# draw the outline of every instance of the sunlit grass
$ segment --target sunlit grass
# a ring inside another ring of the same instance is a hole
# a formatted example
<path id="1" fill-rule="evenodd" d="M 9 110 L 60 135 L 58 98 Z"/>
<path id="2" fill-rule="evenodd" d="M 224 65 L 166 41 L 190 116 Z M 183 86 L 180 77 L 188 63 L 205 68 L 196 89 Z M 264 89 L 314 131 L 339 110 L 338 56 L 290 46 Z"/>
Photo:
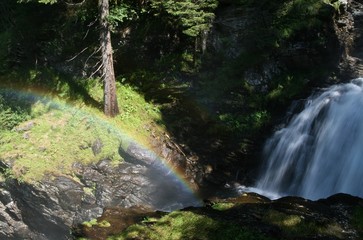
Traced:
<path id="1" fill-rule="evenodd" d="M 216 210 L 222 211 L 230 209 L 236 205 L 236 204 L 228 202 L 218 202 L 220 203 L 216 203 L 211 207 Z"/>
<path id="2" fill-rule="evenodd" d="M 75 162 L 86 164 L 94 163 L 102 159 L 109 159 L 116 164 L 122 161 L 119 151 L 119 147 L 126 149 L 131 141 L 135 141 L 146 147 L 151 143 L 151 134 L 163 130 L 159 108 L 154 105 L 146 102 L 143 96 L 134 91 L 132 87 L 118 84 L 118 99 L 121 114 L 114 118 L 105 117 L 101 109 L 91 105 L 86 105 L 82 98 L 70 98 L 70 88 L 64 86 L 68 84 L 61 82 L 56 87 L 65 92 L 45 92 L 41 95 L 37 89 L 32 90 L 31 86 L 23 86 L 22 90 L 3 89 L 0 94 L 7 94 L 6 97 L 10 96 L 17 101 L 0 101 L 0 114 L 5 111 L 12 113 L 4 115 L 2 122 L 6 123 L 9 118 L 14 123 L 8 127 L 0 128 L 0 159 L 12 166 L 7 175 L 23 181 L 38 181 L 43 178 L 45 174 L 72 174 L 72 167 Z M 102 100 L 103 95 L 102 84 L 97 80 L 89 81 L 90 85 L 85 86 L 91 97 L 97 102 Z"/>
<path id="3" fill-rule="evenodd" d="M 85 164 L 97 161 L 101 159 L 110 159 L 114 161 L 120 161 L 122 160 L 118 153 L 118 149 L 122 140 L 119 135 L 110 131 L 107 127 L 90 115 L 75 112 L 58 110 L 55 109 L 22 124 L 17 128 L 21 130 L 23 126 L 31 124 L 33 126 L 28 130 L 24 131 L 15 129 L 10 131 L 4 132 L 0 140 L 5 143 L 0 145 L 0 158 L 4 161 L 10 162 L 13 166 L 13 173 L 15 177 L 20 178 L 26 181 L 35 180 L 39 180 L 43 177 L 44 173 L 70 174 L 73 162 L 79 162 Z M 101 146 L 99 152 L 95 152 L 92 148 L 98 141 Z"/>
<path id="4" fill-rule="evenodd" d="M 108 118 L 98 109 L 88 109 L 91 113 L 105 120 L 109 123 L 121 129 L 142 144 L 147 146 L 149 144 L 148 139 L 150 137 L 151 131 L 163 131 L 164 127 L 161 116 L 160 109 L 154 104 L 146 102 L 144 96 L 137 92 L 130 85 L 124 85 L 117 81 L 117 94 L 120 114 L 114 118 Z M 98 80 L 94 80 L 87 87 L 91 97 L 100 102 L 102 102 L 103 96 L 102 83 Z"/>
<path id="5" fill-rule="evenodd" d="M 108 238 L 110 240 L 140 239 L 141 240 L 177 240 L 184 239 L 207 240 L 216 240 L 223 239 L 227 240 L 231 239 L 248 240 L 265 240 L 272 239 L 261 234 L 240 226 L 219 220 L 203 215 L 202 215 L 188 211 L 175 211 L 157 220 L 153 219 L 149 225 L 146 220 L 143 224 L 137 224 L 131 226 L 119 235 Z"/>

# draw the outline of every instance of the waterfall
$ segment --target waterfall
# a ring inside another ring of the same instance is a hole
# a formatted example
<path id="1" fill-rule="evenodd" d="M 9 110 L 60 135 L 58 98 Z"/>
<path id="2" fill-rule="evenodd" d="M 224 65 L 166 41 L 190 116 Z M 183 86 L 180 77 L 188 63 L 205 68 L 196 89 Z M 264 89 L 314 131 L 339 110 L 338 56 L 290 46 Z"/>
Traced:
<path id="1" fill-rule="evenodd" d="M 313 95 L 306 101 L 304 109 L 293 117 L 286 126 L 275 133 L 266 143 L 264 150 L 264 162 L 256 188 L 268 193 L 273 193 L 277 196 L 295 195 L 314 200 L 327 197 L 333 194 L 341 192 L 363 197 L 363 77 L 346 84 L 335 85 L 318 94 Z"/>

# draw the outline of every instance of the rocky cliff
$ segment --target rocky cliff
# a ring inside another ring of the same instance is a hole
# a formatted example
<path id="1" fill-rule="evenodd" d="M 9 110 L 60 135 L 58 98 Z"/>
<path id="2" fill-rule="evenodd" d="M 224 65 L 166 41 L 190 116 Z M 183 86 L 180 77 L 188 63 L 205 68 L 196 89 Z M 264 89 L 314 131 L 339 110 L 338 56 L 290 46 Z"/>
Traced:
<path id="1" fill-rule="evenodd" d="M 161 162 L 160 157 L 153 152 L 145 149 L 132 142 L 127 149 L 120 148 L 120 154 L 126 161 L 116 166 L 108 159 L 100 160 L 97 164 L 91 165 L 73 164 L 73 175 L 47 175 L 41 181 L 34 183 L 20 182 L 16 179 L 10 178 L 2 179 L 0 186 L 0 206 L 2 210 L 0 214 L 0 239 L 71 239 L 71 228 L 83 222 L 99 217 L 105 207 L 130 207 L 136 205 L 143 205 L 150 206 L 150 209 L 168 211 L 189 206 L 197 206 L 201 204 L 191 191 L 185 185 L 180 179 L 176 177 L 171 167 L 166 168 Z M 158 145 L 162 155 L 169 161 L 175 160 L 174 167 L 183 163 L 184 157 L 179 154 L 177 150 L 172 148 L 169 142 L 169 147 L 165 144 Z M 1 161 L 1 169 L 4 174 L 12 167 Z"/>

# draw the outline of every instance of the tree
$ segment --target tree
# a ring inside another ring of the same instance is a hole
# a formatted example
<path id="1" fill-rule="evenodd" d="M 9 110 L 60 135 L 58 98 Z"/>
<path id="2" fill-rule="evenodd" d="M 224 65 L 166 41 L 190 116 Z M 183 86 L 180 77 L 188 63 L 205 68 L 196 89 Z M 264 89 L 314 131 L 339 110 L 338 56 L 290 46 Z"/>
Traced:
<path id="1" fill-rule="evenodd" d="M 99 12 L 99 20 L 100 26 L 99 30 L 100 42 L 100 47 L 102 60 L 102 64 L 100 68 L 102 73 L 102 77 L 104 84 L 104 113 L 109 116 L 113 117 L 117 115 L 119 111 L 116 92 L 116 84 L 114 68 L 113 63 L 113 50 L 111 42 L 110 24 L 108 20 L 109 16 L 109 0 L 99 0 L 98 4 Z M 40 3 L 47 4 L 54 4 L 62 1 L 58 0 L 18 0 L 18 2 L 27 2 L 36 1 Z M 65 2 L 69 5 L 73 5 L 75 6 L 83 4 L 87 0 L 80 1 L 75 0 L 75 1 L 70 0 Z"/>
<path id="2" fill-rule="evenodd" d="M 116 85 L 114 69 L 113 60 L 113 51 L 111 41 L 111 37 L 110 28 L 108 20 L 109 12 L 109 0 L 99 0 L 100 25 L 100 40 L 102 60 L 102 76 L 104 83 L 104 110 L 105 114 L 112 117 L 118 114 L 119 110 L 118 105 L 116 93 Z"/>
<path id="3" fill-rule="evenodd" d="M 214 11 L 218 4 L 218 0 L 152 0 L 151 6 L 159 12 L 161 11 L 165 11 L 172 16 L 177 18 L 179 23 L 183 28 L 183 33 L 189 36 L 194 38 L 195 42 L 194 55 L 194 62 L 196 53 L 200 50 L 204 53 L 206 46 L 206 39 L 213 20 L 215 16 Z"/>

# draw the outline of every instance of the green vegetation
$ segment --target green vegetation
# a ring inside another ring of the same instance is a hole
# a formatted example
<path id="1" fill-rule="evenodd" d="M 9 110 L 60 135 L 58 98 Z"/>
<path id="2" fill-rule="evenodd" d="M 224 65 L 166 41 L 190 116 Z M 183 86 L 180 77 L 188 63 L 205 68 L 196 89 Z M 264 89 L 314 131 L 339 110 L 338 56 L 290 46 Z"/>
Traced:
<path id="1" fill-rule="evenodd" d="M 363 207 L 359 206 L 354 209 L 352 217 L 352 223 L 357 230 L 360 237 L 363 237 Z"/>
<path id="2" fill-rule="evenodd" d="M 55 0 L 1 0 L 0 8 L 0 160 L 10 167 L 0 171 L 0 182 L 10 178 L 32 183 L 39 181 L 46 175 L 70 175 L 79 180 L 72 171 L 74 163 L 90 164 L 109 158 L 116 166 L 123 161 L 119 153 L 120 148 L 126 149 L 132 140 L 148 147 L 151 141 L 166 131 L 177 145 L 201 158 L 204 165 L 211 156 L 213 160 L 213 170 L 232 178 L 239 172 L 244 173 L 248 164 L 239 154 L 251 156 L 250 145 L 259 139 L 292 100 L 305 94 L 314 83 L 330 74 L 329 53 L 332 19 L 341 9 L 340 2 L 333 0 L 298 0 L 262 1 L 242 0 L 235 1 L 191 0 L 110 1 L 110 14 L 107 18 L 112 33 L 117 92 L 120 114 L 112 119 L 104 116 L 101 109 L 105 102 L 101 70 L 97 1 L 87 0 L 71 4 Z M 110 239 L 236 239 L 262 240 L 273 239 L 244 225 L 239 221 L 243 213 L 236 217 L 239 204 L 219 201 L 204 213 L 196 211 L 175 211 L 160 218 L 147 218 Z M 258 211 L 252 212 L 253 218 L 282 232 L 283 236 L 291 239 L 320 234 L 341 238 L 342 227 L 334 223 L 315 223 L 301 216 L 273 210 L 262 213 Z M 216 50 L 206 49 L 206 41 L 217 12 L 219 2 L 223 6 L 230 4 L 240 11 L 242 22 L 232 21 L 224 25 L 219 22 L 215 24 Z M 351 220 L 362 234 L 362 209 L 358 208 Z M 93 220 L 82 224 L 88 228 L 97 227 L 110 228 L 110 222 Z M 95 194 L 95 185 L 83 189 L 86 194 Z M 219 168 L 220 161 L 230 166 L 225 172 Z M 290 56 L 291 51 L 298 53 L 298 57 Z M 230 213 L 228 221 L 223 216 Z M 235 33 L 240 27 L 243 32 Z"/>
<path id="3" fill-rule="evenodd" d="M 230 209 L 236 205 L 234 203 L 226 202 L 218 202 L 220 203 L 216 203 L 212 205 L 212 208 L 216 210 L 222 211 Z"/>
<path id="4" fill-rule="evenodd" d="M 275 225 L 281 228 L 284 233 L 287 237 L 292 237 L 296 238 L 306 236 L 314 236 L 320 234 L 326 236 L 333 236 L 343 240 L 344 236 L 342 234 L 343 230 L 341 226 L 337 223 L 333 223 L 329 222 L 325 223 L 320 223 L 315 220 L 308 220 L 301 216 L 290 214 L 285 213 L 274 210 L 269 210 L 266 214 L 263 219 L 264 222 Z"/>
<path id="5" fill-rule="evenodd" d="M 128 228 L 118 236 L 110 237 L 108 239 L 113 240 L 132 239 L 165 240 L 193 239 L 204 240 L 234 239 L 247 240 L 270 240 L 274 239 L 265 236 L 259 233 L 237 225 L 212 218 L 204 215 L 200 215 L 189 211 L 175 211 L 163 217 L 157 221 L 153 220 L 149 223 L 146 221 L 142 224 L 133 225 Z"/>
<path id="6" fill-rule="evenodd" d="M 100 110 L 89 105 L 85 105 L 81 97 L 72 96 L 72 89 L 58 78 L 58 92 L 41 95 L 34 90 L 28 88 L 23 90 L 0 89 L 0 159 L 13 167 L 6 176 L 13 177 L 23 181 L 38 181 L 46 174 L 65 174 L 72 175 L 72 165 L 76 162 L 87 164 L 104 159 L 110 159 L 116 164 L 122 160 L 118 152 L 120 147 L 126 148 L 131 141 L 136 141 L 147 146 L 150 141 L 150 131 L 161 131 L 163 126 L 155 123 L 161 121 L 160 111 L 157 106 L 145 102 L 144 98 L 127 85 L 119 86 L 119 95 L 123 102 L 121 115 L 113 119 L 105 117 Z M 85 86 L 91 98 L 98 102 L 102 100 L 102 87 L 98 79 L 84 81 Z"/>
<path id="7" fill-rule="evenodd" d="M 170 0 L 164 1 L 156 0 L 152 0 L 151 7 L 158 10 L 160 12 L 164 10 L 165 11 L 172 16 L 176 17 L 177 21 L 183 28 L 183 33 L 189 36 L 196 37 L 200 36 L 204 31 L 208 31 L 210 28 L 215 15 L 213 11 L 217 6 L 218 2 L 215 0 L 206 0 L 198 1 L 186 0 L 180 1 Z"/>
<path id="8" fill-rule="evenodd" d="M 291 100 L 305 95 L 311 86 L 325 78 L 329 75 L 329 61 L 316 67 L 316 63 L 321 63 L 322 58 L 329 58 L 329 52 L 328 48 L 330 27 L 327 23 L 331 22 L 337 10 L 331 7 L 331 2 L 311 0 L 254 1 L 242 0 L 237 5 L 242 9 L 254 9 L 253 12 L 246 11 L 241 14 L 252 22 L 246 21 L 246 25 L 250 24 L 254 27 L 247 28 L 243 38 L 236 39 L 228 35 L 223 38 L 223 32 L 220 41 L 219 51 L 206 54 L 203 63 L 197 84 L 197 98 L 199 103 L 207 108 L 214 108 L 211 118 L 219 123 L 211 132 L 217 132 L 221 135 L 227 134 L 229 139 L 233 139 L 232 144 L 245 139 L 253 139 L 264 131 L 280 113 L 278 109 L 286 109 Z M 225 50 L 232 46 L 240 46 L 240 52 L 235 56 L 226 54 Z M 280 59 L 276 63 L 276 56 L 287 55 L 289 51 L 296 51 L 297 57 L 289 57 Z"/>
<path id="9" fill-rule="evenodd" d="M 214 0 L 193 1 L 189 0 L 114 1 L 110 1 L 110 14 L 107 18 L 112 32 L 117 93 L 120 115 L 114 119 L 105 118 L 100 111 L 105 103 L 101 69 L 97 1 L 86 0 L 74 5 L 66 5 L 64 1 L 46 0 L 3 0 L 0 5 L 0 61 L 1 87 L 13 89 L 39 89 L 52 99 L 57 97 L 62 105 L 73 104 L 75 113 L 65 113 L 69 110 L 54 108 L 50 101 L 43 99 L 29 101 L 3 92 L 0 98 L 0 129 L 8 139 L 2 141 L 13 142 L 22 147 L 11 149 L 7 143 L 2 147 L 8 161 L 20 164 L 14 171 L 15 176 L 33 171 L 18 153 L 27 149 L 39 149 L 27 161 L 32 162 L 40 154 L 45 159 L 50 148 L 54 150 L 50 159 L 67 158 L 60 154 L 61 148 L 73 155 L 71 134 L 80 136 L 84 141 L 80 150 L 81 154 L 76 161 L 89 162 L 104 157 L 120 161 L 117 152 L 118 144 L 124 147 L 128 145 L 117 134 L 101 135 L 102 152 L 95 156 L 90 148 L 100 133 L 116 127 L 146 146 L 152 131 L 167 130 L 193 152 L 211 147 L 199 140 L 201 136 L 211 143 L 222 143 L 229 151 L 249 153 L 249 147 L 267 131 L 272 123 L 290 103 L 292 99 L 303 96 L 314 82 L 328 75 L 329 65 L 315 65 L 328 59 L 330 23 L 340 8 L 338 1 L 322 0 L 302 0 L 260 1 L 242 0 L 229 2 L 241 15 L 246 27 L 241 34 L 227 35 L 229 31 L 219 30 L 227 26 L 216 22 L 213 34 L 217 34 L 219 47 L 206 49 L 208 37 L 219 6 L 223 8 L 227 3 Z M 25 124 L 35 122 L 27 139 L 22 136 L 23 132 L 14 130 L 20 124 Z M 55 139 L 63 133 L 65 145 L 47 142 L 46 138 Z M 64 167 L 67 173 L 73 160 L 61 159 L 65 163 L 55 167 Z M 285 59 L 291 50 L 301 53 L 297 60 L 290 56 Z M 43 146 L 35 147 L 30 143 L 39 138 Z M 52 172 L 51 168 L 38 167 L 39 172 Z M 63 123 L 57 132 L 53 123 Z M 35 174 L 24 178 L 37 179 L 40 174 Z M 113 127 L 105 127 L 104 121 Z M 232 53 L 227 51 L 237 49 Z"/>
<path id="10" fill-rule="evenodd" d="M 23 110 L 21 108 L 17 103 L 19 102 L 15 101 L 12 100 L 15 100 L 10 98 L 4 94 L 0 96 L 0 130 L 10 130 L 16 126 L 20 123 L 29 119 L 30 116 Z"/>
<path id="11" fill-rule="evenodd" d="M 348 211 L 345 217 L 340 216 L 341 210 L 337 209 L 333 205 L 329 211 L 327 204 L 318 201 L 312 202 L 306 201 L 298 198 L 294 198 L 285 205 L 278 201 L 261 201 L 260 197 L 253 194 L 246 194 L 237 198 L 221 199 L 207 207 L 185 209 L 180 211 L 176 211 L 155 216 L 150 215 L 145 217 L 137 223 L 130 226 L 117 235 L 113 232 L 103 235 L 104 239 L 116 240 L 131 239 L 146 239 L 150 240 L 155 239 L 173 239 L 177 240 L 182 239 L 222 239 L 255 240 L 292 239 L 313 239 L 317 238 L 330 239 L 347 239 L 350 234 L 355 234 L 353 231 L 358 230 L 357 234 L 361 234 L 361 224 L 362 208 L 358 205 L 352 212 Z M 96 219 L 85 224 L 90 235 L 85 234 L 83 237 L 88 237 L 92 238 L 94 232 L 99 230 Z M 101 219 L 107 219 L 108 215 L 104 215 Z M 348 222 L 350 217 L 352 222 Z"/>
<path id="12" fill-rule="evenodd" d="M 308 44 L 307 49 L 318 50 L 317 55 L 325 56 L 327 47 L 328 23 L 339 8 L 336 1 L 321 0 L 317 1 L 311 0 L 254 1 L 244 0 L 230 2 L 243 9 L 255 8 L 254 13 L 244 12 L 254 25 L 244 31 L 245 36 L 237 40 L 230 36 L 220 36 L 220 46 L 217 52 L 205 51 L 205 42 L 214 18 L 219 2 L 214 0 L 192 1 L 188 0 L 178 1 L 171 0 L 165 1 L 153 0 L 140 3 L 133 1 L 111 1 L 109 21 L 112 26 L 115 67 L 118 76 L 119 102 L 121 113 L 120 122 L 127 121 L 140 125 L 141 118 L 133 119 L 133 113 L 140 111 L 128 101 L 127 90 L 122 87 L 125 83 L 146 97 L 147 101 L 176 104 L 178 106 L 162 105 L 164 115 L 174 108 L 194 108 L 188 112 L 195 114 L 190 116 L 171 118 L 163 117 L 170 129 L 190 128 L 188 124 L 193 125 L 190 119 L 211 123 L 205 131 L 209 139 L 229 139 L 231 145 L 242 146 L 246 139 L 254 139 L 264 132 L 276 115 L 281 114 L 277 109 L 285 109 L 291 100 L 304 94 L 308 85 L 327 74 L 323 66 L 318 69 L 309 68 L 303 61 L 286 66 L 277 66 L 277 71 L 261 77 L 266 79 L 256 85 L 248 77 L 247 71 L 264 72 L 265 66 L 290 49 L 297 42 L 303 41 Z M 0 37 L 1 72 L 11 72 L 29 68 L 33 69 L 43 85 L 47 80 L 46 71 L 72 75 L 72 80 L 56 86 L 59 93 L 69 88 L 77 95 L 81 90 L 89 94 L 99 107 L 103 104 L 102 90 L 93 97 L 91 84 L 100 84 L 95 81 L 86 81 L 82 76 L 101 76 L 96 71 L 99 66 L 98 57 L 98 31 L 96 27 L 97 6 L 95 2 L 88 0 L 72 7 L 64 7 L 60 1 L 45 0 L 41 1 L 26 0 L 27 4 L 17 4 L 10 0 L 5 0 L 1 5 L 13 11 L 3 11 L 4 19 L 18 17 L 17 21 L 11 24 L 4 20 Z M 223 51 L 238 43 L 236 56 L 230 57 Z M 193 99 L 194 106 L 189 106 L 183 99 L 184 94 Z M 54 83 L 48 82 L 48 88 L 54 88 Z M 13 125 L 17 120 L 13 118 L 8 125 Z M 317 57 L 304 55 L 301 59 Z M 72 96 L 73 100 L 80 100 L 79 96 Z M 310 61 L 307 65 L 314 66 L 314 61 Z M 88 104 L 90 99 L 81 99 Z M 152 105 L 147 111 L 154 111 Z M 318 58 L 315 62 L 325 62 Z M 37 30 L 29 32 L 29 28 Z M 82 87 L 74 89 L 74 85 Z"/>
<path id="13" fill-rule="evenodd" d="M 83 225 L 90 228 L 91 227 L 95 226 L 103 228 L 101 227 L 109 227 L 111 226 L 110 223 L 105 220 L 104 220 L 100 222 L 97 221 L 97 219 L 92 219 L 92 220 L 85 222 L 82 223 L 82 225 Z"/>

